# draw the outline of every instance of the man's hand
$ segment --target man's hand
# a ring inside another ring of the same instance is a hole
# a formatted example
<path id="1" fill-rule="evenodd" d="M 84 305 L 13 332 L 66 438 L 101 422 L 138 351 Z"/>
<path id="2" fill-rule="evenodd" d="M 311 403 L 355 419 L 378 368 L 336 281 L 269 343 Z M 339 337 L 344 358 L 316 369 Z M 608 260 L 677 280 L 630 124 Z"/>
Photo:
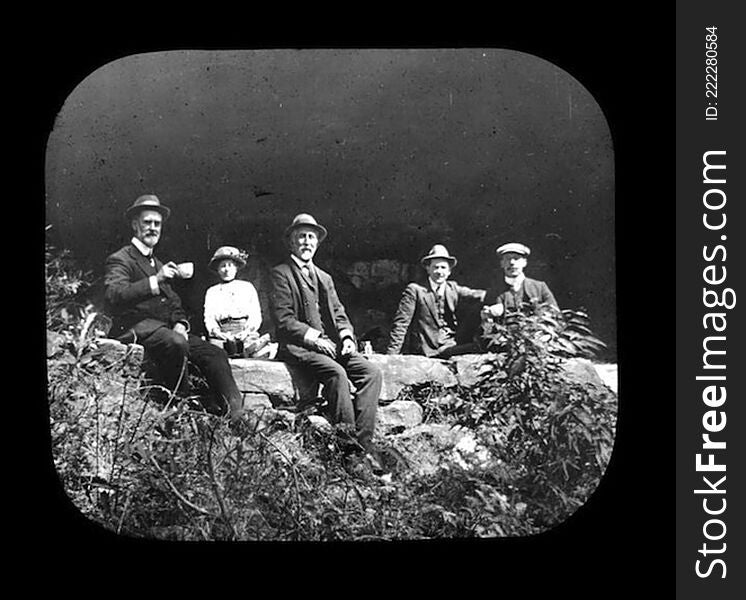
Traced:
<path id="1" fill-rule="evenodd" d="M 353 355 L 357 350 L 355 342 L 350 338 L 345 338 L 342 342 L 342 346 L 340 352 L 342 356 Z"/>
<path id="2" fill-rule="evenodd" d="M 320 337 L 315 340 L 315 349 L 319 352 L 328 356 L 332 358 L 336 358 L 336 346 L 331 340 L 327 338 Z"/>
<path id="3" fill-rule="evenodd" d="M 167 279 L 171 279 L 179 276 L 178 266 L 172 260 L 162 265 L 162 266 L 156 275 L 156 280 L 160 283 Z"/>
<path id="4" fill-rule="evenodd" d="M 502 303 L 498 303 L 490 306 L 483 306 L 481 313 L 482 318 L 493 318 L 500 317 L 504 312 L 504 306 Z"/>
<path id="5" fill-rule="evenodd" d="M 184 339 L 188 341 L 188 333 L 186 328 L 184 324 L 182 323 L 176 323 L 173 327 L 173 331 L 178 334 L 183 335 Z"/>

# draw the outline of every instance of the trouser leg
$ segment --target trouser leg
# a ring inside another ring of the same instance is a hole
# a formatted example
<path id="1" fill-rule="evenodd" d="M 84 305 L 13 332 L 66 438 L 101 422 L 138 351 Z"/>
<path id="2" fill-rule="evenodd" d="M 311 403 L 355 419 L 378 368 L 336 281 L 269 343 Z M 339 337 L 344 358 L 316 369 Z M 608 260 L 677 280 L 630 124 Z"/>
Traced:
<path id="1" fill-rule="evenodd" d="M 356 353 L 345 357 L 341 357 L 340 362 L 356 389 L 353 402 L 357 435 L 357 440 L 366 450 L 370 449 L 375 428 L 378 404 L 383 380 L 382 373 L 379 367 L 361 355 Z"/>
<path id="2" fill-rule="evenodd" d="M 191 361 L 198 367 L 204 376 L 211 391 L 222 405 L 228 407 L 232 415 L 237 416 L 243 408 L 243 397 L 235 382 L 226 352 L 221 348 L 193 335 L 189 335 L 189 352 Z"/>
<path id="3" fill-rule="evenodd" d="M 141 340 L 146 354 L 156 365 L 163 379 L 163 384 L 171 390 L 175 390 L 182 394 L 187 394 L 189 390 L 187 366 L 189 355 L 189 344 L 183 337 L 167 327 L 160 327 L 146 338 Z"/>
<path id="4" fill-rule="evenodd" d="M 435 356 L 435 358 L 442 358 L 446 359 L 454 356 L 466 354 L 479 353 L 479 346 L 473 342 L 469 342 L 467 343 L 450 345 L 444 348 L 440 348 L 438 352 Z"/>
<path id="5" fill-rule="evenodd" d="M 355 426 L 355 415 L 347 376 L 343 367 L 333 359 L 320 353 L 310 352 L 300 357 L 293 357 L 293 360 L 313 378 L 323 385 L 323 395 L 329 406 L 329 417 L 333 423 L 346 423 Z"/>

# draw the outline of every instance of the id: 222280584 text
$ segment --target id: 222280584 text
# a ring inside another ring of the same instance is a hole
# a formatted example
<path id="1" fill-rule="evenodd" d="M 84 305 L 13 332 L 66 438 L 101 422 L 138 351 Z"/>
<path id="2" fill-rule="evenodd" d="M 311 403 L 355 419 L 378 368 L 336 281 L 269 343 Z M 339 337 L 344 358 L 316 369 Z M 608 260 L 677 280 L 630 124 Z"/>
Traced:
<path id="1" fill-rule="evenodd" d="M 706 32 L 705 39 L 705 94 L 707 105 L 705 112 L 705 119 L 708 121 L 717 121 L 718 115 L 718 87 L 717 83 L 718 73 L 717 65 L 718 61 L 717 40 L 717 26 L 705 27 Z"/>

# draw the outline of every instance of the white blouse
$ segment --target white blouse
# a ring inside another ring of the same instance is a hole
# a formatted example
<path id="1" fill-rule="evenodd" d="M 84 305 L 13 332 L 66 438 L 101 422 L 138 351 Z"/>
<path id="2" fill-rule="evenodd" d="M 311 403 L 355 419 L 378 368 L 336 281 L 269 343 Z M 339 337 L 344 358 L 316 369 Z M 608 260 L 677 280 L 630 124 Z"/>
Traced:
<path id="1" fill-rule="evenodd" d="M 219 283 L 211 287 L 206 291 L 204 305 L 204 322 L 208 335 L 221 331 L 219 321 L 228 318 L 235 318 L 248 317 L 247 328 L 254 331 L 258 330 L 262 322 L 261 308 L 255 287 L 249 281 L 235 279 L 229 282 Z"/>

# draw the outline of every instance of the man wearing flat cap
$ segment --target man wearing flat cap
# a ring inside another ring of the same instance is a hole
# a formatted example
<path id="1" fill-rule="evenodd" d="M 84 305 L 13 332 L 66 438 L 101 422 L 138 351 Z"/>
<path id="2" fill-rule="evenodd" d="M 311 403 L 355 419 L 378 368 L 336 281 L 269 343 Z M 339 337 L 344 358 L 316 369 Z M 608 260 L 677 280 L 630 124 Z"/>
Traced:
<path id="1" fill-rule="evenodd" d="M 375 468 L 380 466 L 372 441 L 375 428 L 377 409 L 382 383 L 382 374 L 379 368 L 358 352 L 353 329 L 345 310 L 338 297 L 332 277 L 313 263 L 319 244 L 327 237 L 327 230 L 310 215 L 303 213 L 296 216 L 284 232 L 290 251 L 290 256 L 286 261 L 274 267 L 271 273 L 273 288 L 271 296 L 272 313 L 279 345 L 278 358 L 297 365 L 322 384 L 324 396 L 328 403 L 332 422 L 349 424 L 355 428 L 357 441 Z M 351 395 L 350 382 L 354 385 L 356 392 Z"/>
<path id="2" fill-rule="evenodd" d="M 534 311 L 540 306 L 548 304 L 558 309 L 558 305 L 551 291 L 545 282 L 526 277 L 524 273 L 531 250 L 524 244 L 512 242 L 499 246 L 496 250 L 503 273 L 503 280 L 495 288 L 488 291 L 486 299 L 488 304 L 482 311 L 483 317 L 501 318 L 505 312 L 526 311 Z"/>
<path id="3" fill-rule="evenodd" d="M 109 256 L 105 265 L 105 299 L 108 311 L 112 318 L 111 335 L 125 342 L 135 342 L 143 346 L 147 357 L 155 363 L 166 387 L 182 396 L 189 394 L 187 362 L 191 360 L 205 377 L 218 406 L 223 409 L 227 406 L 233 419 L 240 417 L 242 406 L 242 396 L 234 381 L 225 351 L 190 333 L 190 325 L 180 299 L 169 283 L 175 278 L 191 276 L 173 261 L 164 263 L 154 256 L 154 250 L 161 236 L 163 222 L 170 216 L 170 209 L 163 205 L 155 195 L 142 195 L 125 211 L 135 235 L 128 244 Z"/>
<path id="4" fill-rule="evenodd" d="M 414 282 L 407 285 L 403 293 L 398 309 L 394 318 L 386 354 L 415 354 L 442 358 L 475 351 L 474 343 L 458 344 L 456 340 L 456 333 L 458 326 L 456 311 L 460 301 L 468 298 L 484 302 L 485 290 L 468 288 L 448 279 L 453 268 L 457 263 L 457 259 L 449 254 L 445 246 L 437 244 L 420 260 L 428 275 L 427 283 L 423 285 Z"/>

